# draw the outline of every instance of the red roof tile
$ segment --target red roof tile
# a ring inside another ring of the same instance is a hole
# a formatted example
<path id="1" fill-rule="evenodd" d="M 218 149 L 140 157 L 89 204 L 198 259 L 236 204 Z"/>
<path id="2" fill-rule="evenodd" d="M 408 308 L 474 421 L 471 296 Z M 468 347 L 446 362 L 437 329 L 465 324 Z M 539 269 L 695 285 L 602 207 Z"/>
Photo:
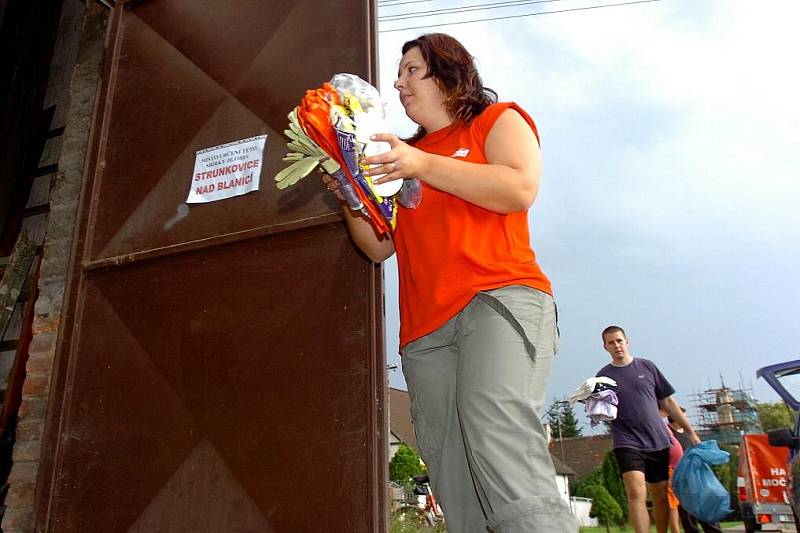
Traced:
<path id="1" fill-rule="evenodd" d="M 400 440 L 408 445 L 418 453 L 416 438 L 413 427 L 410 412 L 410 401 L 407 391 L 393 388 L 389 388 L 389 411 L 390 429 Z"/>
<path id="2" fill-rule="evenodd" d="M 553 439 L 550 444 L 551 456 L 556 457 L 573 470 L 578 480 L 582 479 L 594 468 L 601 465 L 607 452 L 613 448 L 612 438 L 610 434 L 599 435 L 584 437 L 566 438 L 561 440 Z"/>

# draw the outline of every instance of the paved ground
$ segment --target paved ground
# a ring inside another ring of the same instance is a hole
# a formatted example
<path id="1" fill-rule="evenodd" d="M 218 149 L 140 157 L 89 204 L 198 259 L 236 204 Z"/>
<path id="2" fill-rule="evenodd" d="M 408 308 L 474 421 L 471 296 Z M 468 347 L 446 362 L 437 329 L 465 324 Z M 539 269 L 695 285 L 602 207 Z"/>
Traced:
<path id="1" fill-rule="evenodd" d="M 731 527 L 723 529 L 726 533 L 744 533 L 744 526 L 737 527 Z M 779 532 L 784 533 L 797 533 L 797 531 L 794 527 L 786 526 Z"/>

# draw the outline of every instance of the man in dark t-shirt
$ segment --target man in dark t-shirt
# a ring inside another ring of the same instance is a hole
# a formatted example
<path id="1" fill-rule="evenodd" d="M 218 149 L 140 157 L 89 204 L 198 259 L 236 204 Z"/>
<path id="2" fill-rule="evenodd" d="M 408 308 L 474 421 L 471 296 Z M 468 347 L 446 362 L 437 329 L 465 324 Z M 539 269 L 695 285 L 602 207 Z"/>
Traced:
<path id="1" fill-rule="evenodd" d="M 611 422 L 614 451 L 625 485 L 631 520 L 635 533 L 649 532 L 650 524 L 646 506 L 646 491 L 650 492 L 653 502 L 654 516 L 658 533 L 666 533 L 668 522 L 668 507 L 667 492 L 670 438 L 665 424 L 659 412 L 660 407 L 683 428 L 692 444 L 701 442 L 673 397 L 674 389 L 652 361 L 632 357 L 628 351 L 628 340 L 623 329 L 618 326 L 608 326 L 602 334 L 604 348 L 612 357 L 611 363 L 602 368 L 596 375 L 610 377 L 618 383 L 616 393 L 619 401 L 617 418 Z"/>

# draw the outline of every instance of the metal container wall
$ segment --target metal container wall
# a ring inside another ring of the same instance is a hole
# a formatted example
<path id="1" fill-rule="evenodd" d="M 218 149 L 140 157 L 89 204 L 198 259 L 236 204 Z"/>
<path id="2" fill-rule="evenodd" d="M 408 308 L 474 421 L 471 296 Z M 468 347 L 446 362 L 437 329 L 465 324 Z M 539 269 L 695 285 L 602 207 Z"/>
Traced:
<path id="1" fill-rule="evenodd" d="M 367 1 L 147 0 L 117 4 L 110 23 L 105 72 L 89 152 L 89 179 L 82 198 L 81 221 L 58 362 L 62 370 L 50 400 L 59 403 L 45 446 L 46 480 L 38 494 L 38 529 L 52 531 L 189 531 L 252 532 L 380 531 L 385 529 L 385 368 L 382 344 L 381 270 L 353 249 L 335 204 L 315 176 L 285 191 L 276 191 L 271 178 L 284 164 L 286 115 L 308 88 L 316 87 L 336 72 L 354 72 L 370 80 L 375 74 L 373 4 Z M 268 134 L 260 190 L 240 197 L 190 207 L 185 217 L 175 217 L 189 192 L 196 150 L 260 134 Z"/>

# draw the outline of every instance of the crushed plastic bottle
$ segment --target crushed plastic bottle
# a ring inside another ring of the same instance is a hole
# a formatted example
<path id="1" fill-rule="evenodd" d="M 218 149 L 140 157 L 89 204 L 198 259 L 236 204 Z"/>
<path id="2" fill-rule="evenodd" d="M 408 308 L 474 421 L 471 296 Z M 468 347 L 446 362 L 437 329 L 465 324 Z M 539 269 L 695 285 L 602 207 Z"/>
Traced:
<path id="1" fill-rule="evenodd" d="M 402 187 L 397 195 L 398 202 L 404 207 L 408 209 L 413 209 L 417 207 L 421 201 L 422 197 L 422 189 L 420 181 L 416 178 L 404 179 Z"/>

